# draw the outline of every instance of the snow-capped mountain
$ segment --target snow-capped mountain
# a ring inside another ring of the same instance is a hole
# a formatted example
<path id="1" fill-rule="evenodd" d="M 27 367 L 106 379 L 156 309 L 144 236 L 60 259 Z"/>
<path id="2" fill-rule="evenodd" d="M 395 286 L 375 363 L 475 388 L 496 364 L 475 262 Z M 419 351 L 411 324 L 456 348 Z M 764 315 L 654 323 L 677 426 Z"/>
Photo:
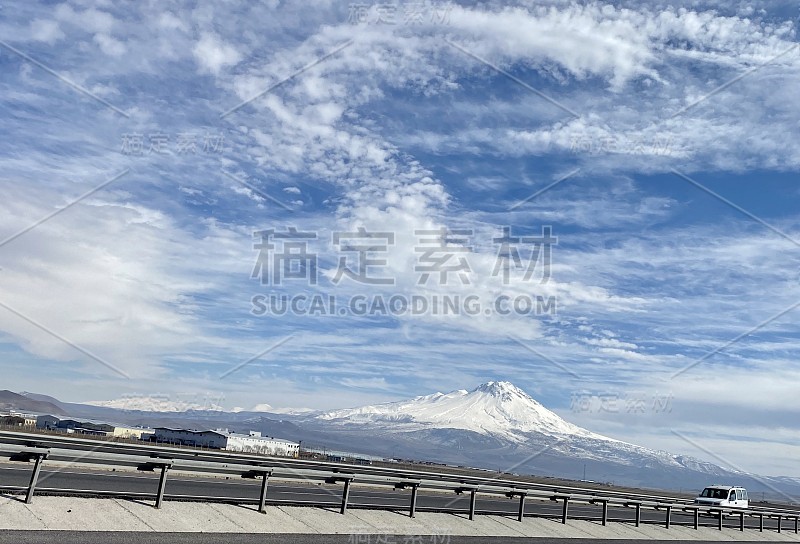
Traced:
<path id="1" fill-rule="evenodd" d="M 318 415 L 318 419 L 333 423 L 387 426 L 404 431 L 435 428 L 460 429 L 507 439 L 514 442 L 523 442 L 527 440 L 526 433 L 533 432 L 556 436 L 570 435 L 601 440 L 613 440 L 571 424 L 543 406 L 522 390 L 507 381 L 490 381 L 471 391 L 459 390 L 445 394 L 441 392 L 408 400 L 334 411 Z"/>
<path id="2" fill-rule="evenodd" d="M 305 414 L 316 411 L 309 408 L 293 408 L 287 407 L 281 408 L 277 408 L 265 403 L 261 403 L 256 405 L 249 410 L 251 412 L 260 412 L 274 414 L 281 414 L 292 415 Z M 247 411 L 242 409 L 241 409 L 237 411 Z"/>
<path id="3" fill-rule="evenodd" d="M 131 396 L 113 400 L 97 401 L 89 401 L 82 403 L 86 405 L 122 410 L 166 413 L 194 411 L 212 411 L 219 412 L 225 410 L 221 406 L 214 402 L 199 402 L 179 400 L 172 399 L 167 396 L 153 395 L 151 396 Z"/>
<path id="4" fill-rule="evenodd" d="M 335 432 L 351 445 L 390 444 L 391 450 L 412 458 L 432 458 L 442 461 L 492 467 L 507 465 L 517 470 L 573 476 L 588 468 L 595 478 L 637 485 L 672 487 L 702 487 L 707 479 L 734 479 L 740 481 L 747 476 L 706 461 L 688 456 L 653 450 L 604 436 L 572 424 L 546 408 L 519 388 L 508 382 L 490 381 L 470 391 L 462 390 L 416 397 L 409 400 L 331 411 L 306 416 L 302 424 L 318 430 Z"/>

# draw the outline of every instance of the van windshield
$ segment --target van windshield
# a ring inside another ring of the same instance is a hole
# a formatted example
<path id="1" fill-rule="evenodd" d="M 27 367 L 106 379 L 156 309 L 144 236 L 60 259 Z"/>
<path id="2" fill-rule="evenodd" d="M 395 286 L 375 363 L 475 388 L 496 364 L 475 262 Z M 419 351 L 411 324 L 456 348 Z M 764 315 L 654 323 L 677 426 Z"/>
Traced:
<path id="1" fill-rule="evenodd" d="M 703 497 L 719 499 L 728 499 L 728 490 L 722 489 L 709 488 L 705 488 L 700 496 Z"/>

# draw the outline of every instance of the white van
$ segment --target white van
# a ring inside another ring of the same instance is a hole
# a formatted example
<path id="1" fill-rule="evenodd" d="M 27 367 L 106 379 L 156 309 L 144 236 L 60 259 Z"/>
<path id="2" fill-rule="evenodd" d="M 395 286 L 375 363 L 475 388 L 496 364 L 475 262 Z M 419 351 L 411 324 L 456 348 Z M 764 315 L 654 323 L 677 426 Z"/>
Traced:
<path id="1" fill-rule="evenodd" d="M 746 489 L 738 486 L 712 485 L 705 488 L 699 496 L 694 500 L 694 504 L 699 505 L 724 507 L 749 508 L 749 501 Z"/>

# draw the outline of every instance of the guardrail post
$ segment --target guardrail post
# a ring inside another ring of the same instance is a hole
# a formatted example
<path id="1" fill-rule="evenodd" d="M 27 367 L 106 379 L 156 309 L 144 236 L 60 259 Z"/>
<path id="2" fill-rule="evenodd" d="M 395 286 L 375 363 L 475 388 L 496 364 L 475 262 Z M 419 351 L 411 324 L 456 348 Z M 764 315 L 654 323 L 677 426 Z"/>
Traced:
<path id="1" fill-rule="evenodd" d="M 418 492 L 418 485 L 412 485 L 411 494 L 411 502 L 410 506 L 409 517 L 414 518 L 415 514 Z"/>
<path id="2" fill-rule="evenodd" d="M 781 533 L 781 527 L 782 517 L 779 513 L 777 516 L 777 532 L 780 533 Z"/>
<path id="3" fill-rule="evenodd" d="M 476 489 L 471 489 L 470 494 L 470 501 L 469 520 L 474 520 L 476 505 Z"/>
<path id="4" fill-rule="evenodd" d="M 740 520 L 739 527 L 741 532 L 745 531 L 744 530 L 744 512 L 740 512 Z"/>
<path id="5" fill-rule="evenodd" d="M 166 482 L 169 465 L 167 464 L 161 464 L 161 471 L 158 488 L 155 506 L 158 509 L 160 509 L 162 505 Z"/>
<path id="6" fill-rule="evenodd" d="M 699 509 L 695 508 L 694 511 L 694 529 L 697 530 L 699 529 Z"/>
<path id="7" fill-rule="evenodd" d="M 759 516 L 759 531 L 762 532 L 763 532 L 763 513 L 760 513 Z"/>
<path id="8" fill-rule="evenodd" d="M 569 502 L 569 497 L 564 497 L 563 502 L 562 520 L 562 524 L 566 524 L 568 516 Z"/>
<path id="9" fill-rule="evenodd" d="M 340 512 L 343 516 L 346 512 L 350 489 L 350 486 L 352 479 L 347 477 L 344 481 L 344 485 L 341 505 Z"/>
<path id="10" fill-rule="evenodd" d="M 671 520 L 671 515 L 672 505 L 668 505 L 667 507 L 666 505 L 666 515 L 665 528 L 669 529 L 670 528 Z"/>
<path id="11" fill-rule="evenodd" d="M 718 516 L 718 529 L 721 531 L 723 528 L 723 513 L 720 509 Z"/>
<path id="12" fill-rule="evenodd" d="M 139 470 L 152 472 L 157 468 L 161 470 L 155 503 L 155 508 L 161 508 L 163 501 L 167 477 L 167 473 L 174 461 L 170 459 L 160 459 L 154 456 L 136 468 Z"/>
<path id="13" fill-rule="evenodd" d="M 262 473 L 262 482 L 260 492 L 259 506 L 258 510 L 261 514 L 266 512 L 266 499 L 268 487 L 268 483 L 270 475 L 270 472 L 266 471 Z"/>
<path id="14" fill-rule="evenodd" d="M 796 516 L 795 517 L 794 519 L 795 523 L 794 530 L 795 534 L 798 534 L 798 522 L 800 519 L 800 517 Z"/>
<path id="15" fill-rule="evenodd" d="M 526 495 L 525 493 L 521 493 L 519 498 L 518 521 L 522 522 L 524 518 L 525 505 Z"/>
<path id="16" fill-rule="evenodd" d="M 29 505 L 32 501 L 42 464 L 47 455 L 45 454 L 35 454 L 35 462 L 26 495 L 25 503 Z"/>
<path id="17" fill-rule="evenodd" d="M 608 502 L 609 501 L 605 500 L 602 503 L 602 526 L 606 526 L 608 518 Z"/>
<path id="18" fill-rule="evenodd" d="M 640 526 L 641 512 L 641 504 L 636 504 L 635 507 L 635 526 L 638 527 Z"/>

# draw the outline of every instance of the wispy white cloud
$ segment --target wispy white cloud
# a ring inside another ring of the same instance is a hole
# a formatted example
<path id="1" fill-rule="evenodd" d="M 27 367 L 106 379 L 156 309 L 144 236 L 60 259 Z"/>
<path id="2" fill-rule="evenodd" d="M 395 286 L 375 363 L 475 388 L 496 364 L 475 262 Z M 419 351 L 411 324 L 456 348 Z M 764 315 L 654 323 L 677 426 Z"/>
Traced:
<path id="1" fill-rule="evenodd" d="M 208 72 L 217 75 L 223 67 L 235 65 L 241 60 L 242 56 L 235 48 L 218 37 L 210 33 L 204 33 L 193 49 L 193 53 L 202 71 Z"/>

